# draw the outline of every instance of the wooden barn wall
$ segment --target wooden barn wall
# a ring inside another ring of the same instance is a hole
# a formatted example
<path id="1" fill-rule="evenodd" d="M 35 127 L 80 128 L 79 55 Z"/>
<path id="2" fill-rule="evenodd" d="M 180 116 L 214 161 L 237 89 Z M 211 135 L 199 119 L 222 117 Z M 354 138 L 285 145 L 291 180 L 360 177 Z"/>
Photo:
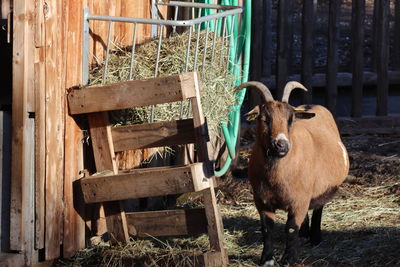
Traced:
<path id="1" fill-rule="evenodd" d="M 85 223 L 83 213 L 83 206 L 73 193 L 73 182 L 80 177 L 80 172 L 83 168 L 83 154 L 82 133 L 79 120 L 68 115 L 66 96 L 68 88 L 81 84 L 82 26 L 83 9 L 89 7 L 93 14 L 150 18 L 150 0 L 47 0 L 14 1 L 13 77 L 12 166 L 11 225 L 11 250 L 23 251 L 28 261 L 38 261 L 38 251 L 44 252 L 44 259 L 49 260 L 62 256 L 69 257 L 85 246 Z M 95 34 L 91 42 L 91 54 L 101 59 L 104 52 L 104 46 L 108 32 L 108 24 L 99 22 L 91 25 Z M 113 40 L 120 45 L 131 45 L 133 34 L 133 25 L 116 24 L 113 29 Z M 150 38 L 150 26 L 139 26 L 138 43 Z"/>

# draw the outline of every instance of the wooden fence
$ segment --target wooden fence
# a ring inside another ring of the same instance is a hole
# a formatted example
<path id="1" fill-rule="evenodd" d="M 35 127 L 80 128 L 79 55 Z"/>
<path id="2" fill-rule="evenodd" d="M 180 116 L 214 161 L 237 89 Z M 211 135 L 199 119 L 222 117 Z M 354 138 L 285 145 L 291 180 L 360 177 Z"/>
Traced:
<path id="1" fill-rule="evenodd" d="M 362 110 L 363 88 L 370 85 L 376 86 L 376 116 L 388 115 L 388 92 L 389 85 L 400 84 L 400 1 L 378 0 L 342 1 L 338 0 L 326 1 L 305 0 L 301 2 L 288 0 L 273 1 L 269 0 L 254 0 L 253 5 L 253 35 L 251 74 L 253 80 L 261 80 L 272 88 L 277 88 L 275 96 L 280 97 L 285 83 L 289 80 L 299 80 L 309 89 L 309 93 L 304 94 L 303 101 L 307 103 L 312 102 L 312 87 L 325 87 L 325 105 L 335 114 L 338 100 L 338 86 L 344 86 L 351 87 L 351 117 L 362 117 Z M 316 57 L 324 57 L 325 65 L 315 66 Z M 345 54 L 349 55 L 344 65 L 341 59 Z M 321 46 L 326 47 L 319 52 Z M 253 96 L 252 101 L 257 101 Z"/>

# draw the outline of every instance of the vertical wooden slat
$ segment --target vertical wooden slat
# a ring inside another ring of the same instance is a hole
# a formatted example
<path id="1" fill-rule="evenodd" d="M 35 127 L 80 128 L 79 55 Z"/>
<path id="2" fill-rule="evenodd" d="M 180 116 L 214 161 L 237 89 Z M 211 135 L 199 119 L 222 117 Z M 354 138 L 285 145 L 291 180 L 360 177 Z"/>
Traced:
<path id="1" fill-rule="evenodd" d="M 400 51 L 399 53 L 400 45 L 400 0 L 395 0 L 394 7 L 395 8 L 394 15 L 394 43 L 392 52 L 393 62 L 393 66 L 396 70 L 400 69 Z"/>
<path id="2" fill-rule="evenodd" d="M 100 172 L 106 170 L 113 170 L 114 174 L 118 174 L 118 168 L 114 151 L 111 133 L 111 129 L 109 124 L 108 117 L 106 112 L 101 112 L 99 113 L 92 113 L 88 115 L 90 131 L 92 142 L 96 168 L 96 172 Z M 113 239 L 117 241 L 128 241 L 129 239 L 126 219 L 125 214 L 122 210 L 118 201 L 111 202 L 107 202 L 103 203 L 107 227 L 108 232 L 112 234 Z"/>
<path id="3" fill-rule="evenodd" d="M 377 31 L 379 23 L 379 9 L 380 5 L 379 4 L 379 0 L 374 0 L 373 15 L 372 35 L 372 50 L 371 67 L 372 71 L 376 71 L 377 69 L 377 56 L 378 56 L 376 52 L 377 51 L 377 47 L 379 40 L 378 41 Z"/>
<path id="4" fill-rule="evenodd" d="M 302 59 L 301 78 L 301 82 L 309 91 L 303 94 L 303 103 L 312 103 L 312 88 L 313 62 L 313 46 L 314 24 L 314 9 L 313 0 L 303 0 L 302 17 Z"/>
<path id="5" fill-rule="evenodd" d="M 357 1 L 353 1 L 352 4 L 352 69 L 352 108 L 351 115 L 354 117 L 362 117 L 362 107 L 363 85 L 363 69 L 364 65 L 363 54 L 364 44 L 363 46 L 364 34 L 364 28 L 365 6 L 365 0 L 361 0 Z"/>
<path id="6" fill-rule="evenodd" d="M 278 5 L 277 30 L 277 44 L 276 67 L 277 65 L 276 74 L 276 99 L 281 99 L 283 94 L 283 89 L 286 82 L 287 82 L 288 70 L 289 41 L 289 28 L 289 18 L 288 13 L 290 2 L 290 0 L 281 0 Z"/>
<path id="7" fill-rule="evenodd" d="M 263 35 L 262 46 L 263 57 L 262 68 L 262 76 L 264 77 L 268 77 L 271 75 L 272 53 L 272 1 L 270 0 L 264 0 L 263 3 L 263 26 L 262 37 Z"/>
<path id="8" fill-rule="evenodd" d="M 34 172 L 34 120 L 28 116 L 35 100 L 30 98 L 33 94 L 27 92 L 34 92 L 34 67 L 33 69 L 35 51 L 34 32 L 34 20 L 32 16 L 34 13 L 34 2 L 30 1 L 15 1 L 13 8 L 13 75 L 12 80 L 13 84 L 12 97 L 12 140 L 11 181 L 10 226 L 10 249 L 19 251 L 23 250 L 28 264 L 31 260 L 34 244 Z"/>
<path id="9" fill-rule="evenodd" d="M 65 67 L 65 47 L 63 42 L 65 41 L 65 26 L 63 2 L 56 0 L 46 1 L 47 5 L 47 13 L 45 14 L 46 44 L 45 58 L 46 66 L 46 132 L 46 181 L 45 185 L 46 193 L 46 210 L 45 249 L 46 260 L 54 259 L 60 256 L 60 247 L 63 225 L 63 187 L 64 165 L 64 145 L 62 141 L 64 138 L 64 119 L 65 95 L 64 91 Z"/>
<path id="10" fill-rule="evenodd" d="M 251 57 L 250 72 L 251 80 L 260 80 L 262 75 L 263 61 L 263 33 L 264 35 L 263 26 L 263 0 L 256 0 L 252 2 L 252 31 L 251 36 L 252 40 L 251 45 Z M 257 105 L 261 103 L 261 98 L 259 93 L 252 89 L 249 93 L 250 105 L 253 106 Z"/>
<path id="11" fill-rule="evenodd" d="M 337 96 L 337 83 L 338 61 L 338 50 L 339 28 L 340 0 L 333 0 L 329 2 L 329 9 L 328 42 L 327 74 L 326 76 L 327 81 L 326 92 L 326 104 L 327 106 L 333 114 L 336 114 Z"/>
<path id="12" fill-rule="evenodd" d="M 79 176 L 79 172 L 84 169 L 83 160 L 82 132 L 77 121 L 66 113 L 65 116 L 65 139 L 64 143 L 65 151 L 64 186 L 64 196 L 65 200 L 64 223 L 63 248 L 63 256 L 67 258 L 72 256 L 80 249 L 84 248 L 85 244 L 85 223 L 83 218 L 84 208 L 84 204 L 76 193 L 74 196 L 74 182 Z M 81 77 L 82 33 L 82 15 L 83 5 L 82 1 L 68 0 L 68 8 L 67 49 L 66 74 L 65 87 L 68 88 L 81 84 Z"/>
<path id="13" fill-rule="evenodd" d="M 377 43 L 376 59 L 377 67 L 377 106 L 376 115 L 381 116 L 387 115 L 388 111 L 388 86 L 389 88 L 388 79 L 389 49 L 389 0 L 375 0 L 378 1 L 378 7 L 377 24 L 377 31 L 376 36 L 378 40 Z"/>

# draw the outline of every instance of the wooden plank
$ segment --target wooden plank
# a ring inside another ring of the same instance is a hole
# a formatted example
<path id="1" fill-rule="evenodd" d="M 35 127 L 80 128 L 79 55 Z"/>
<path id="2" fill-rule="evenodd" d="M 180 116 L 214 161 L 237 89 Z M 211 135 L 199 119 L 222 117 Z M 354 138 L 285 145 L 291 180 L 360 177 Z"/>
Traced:
<path id="1" fill-rule="evenodd" d="M 178 167 L 161 167 L 141 169 L 135 169 L 128 172 L 124 172 L 116 175 L 95 175 L 81 179 L 82 192 L 86 203 L 91 203 L 149 197 L 200 191 L 209 186 L 209 179 L 204 179 L 205 175 L 203 169 L 204 167 L 202 163 L 196 163 L 191 165 Z"/>
<path id="2" fill-rule="evenodd" d="M 10 223 L 10 249 L 19 251 L 23 250 L 23 253 L 26 258 L 26 264 L 30 264 L 32 257 L 32 252 L 34 245 L 34 182 L 35 180 L 33 171 L 34 167 L 34 120 L 30 118 L 28 112 L 32 112 L 34 100 L 32 98 L 34 90 L 34 68 L 33 68 L 35 52 L 33 25 L 34 3 L 31 1 L 15 1 L 13 8 L 13 63 L 12 70 L 13 74 L 12 79 L 13 88 L 12 93 L 12 137 L 11 184 Z"/>
<path id="3" fill-rule="evenodd" d="M 353 1 L 352 4 L 352 79 L 352 109 L 351 113 L 353 117 L 362 117 L 362 107 L 363 85 L 363 76 L 364 62 L 363 58 L 364 44 L 364 29 L 365 7 L 365 0 L 358 1 Z"/>
<path id="4" fill-rule="evenodd" d="M 207 232 L 207 224 L 204 208 L 198 208 L 196 209 L 170 210 L 143 212 L 126 213 L 129 232 L 131 236 L 143 237 L 154 236 L 166 236 L 189 235 L 195 235 L 205 233 Z"/>
<path id="5" fill-rule="evenodd" d="M 314 24 L 314 7 L 313 0 L 303 0 L 302 17 L 302 59 L 301 66 L 302 64 L 301 75 L 301 82 L 309 91 L 303 93 L 303 103 L 312 103 L 312 95 L 313 87 L 312 89 L 313 66 L 313 46 Z"/>
<path id="6" fill-rule="evenodd" d="M 44 19 L 44 0 L 35 0 L 35 47 L 40 48 L 38 47 L 43 47 L 45 44 L 45 38 Z"/>
<path id="7" fill-rule="evenodd" d="M 192 107 L 193 120 L 197 142 L 196 141 L 198 159 L 201 163 L 202 161 L 205 165 L 206 171 L 206 177 L 214 177 L 214 169 L 213 164 L 210 160 L 213 155 L 210 142 L 208 144 L 208 131 L 205 119 L 203 115 L 202 106 L 200 102 L 201 97 L 200 94 L 200 83 L 197 75 L 195 75 L 195 91 L 196 97 L 189 99 Z"/>
<path id="8" fill-rule="evenodd" d="M 351 87 L 352 85 L 353 76 L 352 73 L 346 72 L 339 72 L 336 77 L 337 81 L 337 86 L 344 87 Z M 326 77 L 326 73 L 315 73 L 312 77 L 311 87 L 325 87 L 327 84 Z M 363 86 L 370 86 L 377 85 L 377 73 L 366 71 L 364 71 L 362 75 L 363 77 Z M 400 71 L 388 71 L 388 76 L 389 84 L 396 84 L 396 85 L 400 84 Z M 264 78 L 260 80 L 270 88 L 275 88 L 275 76 L 271 76 L 268 78 Z M 301 77 L 297 74 L 298 75 L 293 75 L 289 76 L 288 80 L 295 81 L 301 81 Z"/>
<path id="9" fill-rule="evenodd" d="M 376 72 L 377 68 L 377 58 L 378 56 L 377 51 L 377 47 L 379 40 L 377 35 L 378 31 L 377 31 L 379 23 L 379 1 L 377 0 L 374 1 L 373 14 L 372 34 L 372 49 L 371 64 L 371 68 L 373 72 Z"/>
<path id="10" fill-rule="evenodd" d="M 387 115 L 388 111 L 388 91 L 389 87 L 388 80 L 389 48 L 389 0 L 375 0 L 378 1 L 379 10 L 377 24 L 377 50 L 376 52 L 377 56 L 376 60 L 377 66 L 377 106 L 376 115 L 381 116 Z"/>
<path id="11" fill-rule="evenodd" d="M 45 131 L 46 127 L 45 112 L 45 70 L 45 66 L 43 61 L 39 61 L 34 65 L 35 73 L 35 83 L 36 101 L 35 124 L 35 193 L 36 197 L 35 202 L 35 218 L 36 222 L 35 245 L 36 250 L 44 248 L 45 218 L 45 186 L 46 164 L 46 148 Z"/>
<path id="12" fill-rule="evenodd" d="M 270 76 L 272 71 L 272 65 L 273 61 L 272 52 L 272 1 L 270 0 L 264 0 L 263 3 L 263 31 L 262 50 L 263 54 L 262 71 L 262 76 L 265 77 Z"/>
<path id="13" fill-rule="evenodd" d="M 146 106 L 157 104 L 180 101 L 195 96 L 194 83 L 196 74 L 192 72 L 183 74 L 142 80 L 138 80 L 115 83 L 99 86 L 95 86 L 87 87 L 73 91 L 68 95 L 70 114 L 78 114 L 94 112 L 124 109 L 133 107 Z"/>
<path id="14" fill-rule="evenodd" d="M 45 260 L 57 259 L 60 255 L 60 245 L 62 241 L 63 217 L 63 188 L 64 166 L 64 129 L 65 105 L 64 101 L 65 71 L 65 50 L 66 46 L 64 45 L 66 29 L 66 22 L 63 18 L 65 13 L 64 7 L 62 2 L 55 0 L 46 1 L 47 5 L 45 16 L 45 61 L 46 67 L 45 71 L 46 81 L 46 105 L 45 109 L 46 115 L 46 174 L 45 189 L 46 193 L 45 200 L 46 204 L 45 215 Z"/>
<path id="15" fill-rule="evenodd" d="M 150 123 L 126 126 L 116 127 L 112 127 L 112 135 L 114 144 L 114 148 L 116 152 L 133 149 L 138 149 L 186 144 L 193 143 L 196 141 L 194 127 L 192 119 L 185 119 L 187 120 L 182 120 L 163 122 Z"/>
<path id="16" fill-rule="evenodd" d="M 96 169 L 99 172 L 106 170 L 110 170 L 115 174 L 119 173 L 111 135 L 111 130 L 108 119 L 108 116 L 106 112 L 101 112 L 88 115 L 89 124 L 95 161 Z M 127 242 L 129 239 L 128 231 L 125 214 L 121 209 L 120 203 L 112 201 L 111 202 L 103 203 L 103 206 L 100 206 L 100 214 L 102 214 L 104 208 L 105 219 L 106 219 L 107 230 L 111 235 L 114 241 L 123 241 Z M 100 217 L 98 223 L 98 228 L 104 227 L 102 220 Z"/>
<path id="17" fill-rule="evenodd" d="M 207 221 L 208 232 L 210 244 L 211 249 L 221 253 L 220 257 L 223 264 L 221 265 L 226 265 L 228 262 L 228 257 L 223 244 L 224 237 L 223 236 L 224 229 L 219 209 L 216 200 L 214 188 L 213 183 L 209 188 L 203 191 L 203 198 Z"/>
<path id="18" fill-rule="evenodd" d="M 337 98 L 337 78 L 336 80 L 338 69 L 338 51 L 339 29 L 340 0 L 333 0 L 329 2 L 329 14 L 328 37 L 328 47 L 327 68 L 327 72 L 326 76 L 327 82 L 325 103 L 328 108 L 334 115 L 336 114 Z"/>
<path id="19" fill-rule="evenodd" d="M 106 112 L 101 112 L 97 113 L 89 114 L 88 118 L 90 130 L 90 134 L 92 142 L 93 150 L 95 161 L 96 169 L 97 171 L 110 170 L 115 170 L 116 174 L 118 171 L 117 164 L 112 145 L 111 130 L 111 126 L 108 122 L 108 116 Z"/>
<path id="20" fill-rule="evenodd" d="M 193 263 L 197 266 L 227 266 L 229 262 L 228 261 L 226 254 L 219 252 L 207 252 L 193 257 Z"/>
<path id="21" fill-rule="evenodd" d="M 400 68 L 400 52 L 397 50 L 400 46 L 400 0 L 395 0 L 394 3 L 394 10 L 395 8 L 394 15 L 394 42 L 392 50 L 393 65 L 394 69 L 399 70 Z"/>
<path id="22" fill-rule="evenodd" d="M 80 177 L 79 172 L 84 169 L 83 162 L 83 157 L 82 132 L 79 126 L 79 118 L 72 118 L 66 111 L 65 118 L 65 154 L 64 159 L 65 163 L 64 174 L 64 196 L 65 200 L 63 246 L 63 257 L 67 258 L 72 256 L 79 250 L 85 248 L 85 217 L 84 212 L 85 208 L 83 200 L 79 196 L 74 188 L 74 181 Z M 82 1 L 68 0 L 68 7 L 67 49 L 66 74 L 65 87 L 68 88 L 81 84 L 81 71 L 76 71 L 81 69 L 82 37 L 82 21 L 83 5 Z"/>
<path id="23" fill-rule="evenodd" d="M 281 0 L 278 5 L 277 32 L 277 42 L 276 65 L 276 83 L 277 87 L 276 94 L 276 99 L 281 99 L 283 94 L 283 89 L 287 80 L 288 75 L 289 49 L 290 46 L 289 41 L 289 20 L 289 13 L 288 15 L 289 10 L 290 0 Z"/>
<path id="24" fill-rule="evenodd" d="M 338 125 L 341 130 L 347 128 L 365 128 L 370 129 L 377 128 L 375 129 L 384 128 L 399 128 L 400 126 L 400 116 L 386 116 L 382 117 L 378 116 L 364 116 L 366 117 L 358 118 L 353 118 L 341 117 L 337 118 Z"/>

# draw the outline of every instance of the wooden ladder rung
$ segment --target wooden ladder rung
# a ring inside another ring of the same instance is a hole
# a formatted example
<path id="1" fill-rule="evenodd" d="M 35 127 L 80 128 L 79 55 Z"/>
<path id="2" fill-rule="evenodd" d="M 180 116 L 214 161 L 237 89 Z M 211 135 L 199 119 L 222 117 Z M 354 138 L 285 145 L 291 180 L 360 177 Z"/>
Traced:
<path id="1" fill-rule="evenodd" d="M 111 130 L 114 147 L 115 152 L 138 149 L 179 145 L 185 144 L 196 143 L 196 136 L 193 119 L 181 120 L 160 122 L 140 124 L 125 126 L 112 127 Z M 209 141 L 209 137 L 205 136 L 206 141 Z"/>
<path id="2" fill-rule="evenodd" d="M 204 208 L 196 208 L 194 209 L 188 209 L 166 210 L 159 211 L 137 212 L 132 212 L 126 213 L 128 228 L 130 236 L 144 237 L 153 236 L 168 236 L 189 235 L 193 235 L 207 233 L 207 222 Z"/>
<path id="3" fill-rule="evenodd" d="M 193 72 L 175 75 L 142 80 L 134 80 L 95 86 L 90 86 L 72 90 L 68 95 L 69 111 L 70 115 L 117 110 L 166 103 L 175 102 L 191 98 L 196 97 L 196 90 L 197 74 Z"/>
<path id="4" fill-rule="evenodd" d="M 107 173 L 104 175 L 95 175 L 83 178 L 80 181 L 85 203 L 94 203 L 121 200 L 178 194 L 189 192 L 196 192 L 210 187 L 210 179 L 205 177 L 207 177 L 204 163 L 196 163 L 177 167 L 164 167 L 137 169 L 113 175 Z"/>

